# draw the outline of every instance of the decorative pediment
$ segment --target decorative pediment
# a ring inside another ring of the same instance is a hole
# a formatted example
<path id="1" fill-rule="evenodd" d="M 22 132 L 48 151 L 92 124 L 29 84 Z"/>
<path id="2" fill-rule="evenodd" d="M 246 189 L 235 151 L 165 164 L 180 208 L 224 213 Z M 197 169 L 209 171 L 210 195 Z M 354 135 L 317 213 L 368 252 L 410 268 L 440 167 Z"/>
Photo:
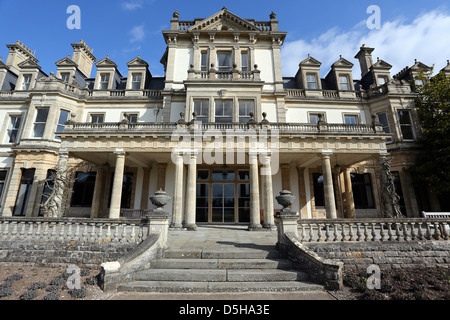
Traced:
<path id="1" fill-rule="evenodd" d="M 110 61 L 109 56 L 107 56 L 96 63 L 96 66 L 99 67 L 112 67 L 117 68 L 117 64 L 111 60 Z"/>
<path id="2" fill-rule="evenodd" d="M 416 71 L 414 70 L 431 70 L 431 67 L 428 66 L 419 61 L 418 62 L 416 58 L 415 60 L 415 64 L 409 69 Z"/>
<path id="3" fill-rule="evenodd" d="M 348 68 L 352 68 L 354 65 L 354 64 L 347 60 L 341 56 L 340 55 L 340 59 L 333 64 L 332 67 Z"/>
<path id="4" fill-rule="evenodd" d="M 78 65 L 72 60 L 68 57 L 66 57 L 60 60 L 55 63 L 58 67 L 65 66 L 69 66 L 78 67 Z"/>
<path id="5" fill-rule="evenodd" d="M 384 69 L 389 70 L 393 67 L 390 64 L 380 59 L 377 59 L 377 62 L 372 65 L 372 68 L 375 69 Z"/>
<path id="6" fill-rule="evenodd" d="M 306 66 L 319 67 L 321 66 L 321 62 L 312 57 L 308 54 L 308 58 L 307 58 L 301 62 L 300 63 L 299 65 L 302 66 Z"/>
<path id="7" fill-rule="evenodd" d="M 253 24 L 246 20 L 241 18 L 230 12 L 224 7 L 221 11 L 206 19 L 201 20 L 196 22 L 193 26 L 188 29 L 190 31 L 247 31 L 260 32 L 260 30 Z"/>
<path id="8" fill-rule="evenodd" d="M 40 67 L 37 63 L 37 60 L 35 59 L 30 58 L 18 64 L 18 67 L 22 69 L 27 69 L 34 68 L 41 69 L 41 65 Z"/>
<path id="9" fill-rule="evenodd" d="M 137 57 L 127 63 L 127 66 L 129 67 L 136 66 L 134 67 L 142 66 L 147 67 L 149 66 L 147 62 L 141 59 L 140 56 Z"/>

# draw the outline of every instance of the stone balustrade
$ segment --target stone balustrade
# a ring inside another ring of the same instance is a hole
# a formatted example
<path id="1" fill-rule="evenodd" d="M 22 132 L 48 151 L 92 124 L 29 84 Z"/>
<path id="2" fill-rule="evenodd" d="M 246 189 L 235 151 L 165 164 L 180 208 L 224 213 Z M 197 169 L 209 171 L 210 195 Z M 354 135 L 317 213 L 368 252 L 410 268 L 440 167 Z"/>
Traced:
<path id="1" fill-rule="evenodd" d="M 165 133 L 174 131 L 181 128 L 185 128 L 205 131 L 210 130 L 218 130 L 222 131 L 231 130 L 247 130 L 252 129 L 277 130 L 282 134 L 328 134 L 351 135 L 365 135 L 384 134 L 382 127 L 379 125 L 353 124 L 341 124 L 323 123 L 319 124 L 303 123 L 230 123 L 202 122 L 198 124 L 186 123 L 137 122 L 139 123 L 115 122 L 102 123 L 76 122 L 68 122 L 65 127 L 63 133 L 102 132 L 109 132 L 122 131 L 146 133 Z"/>
<path id="2" fill-rule="evenodd" d="M 324 219 L 298 220 L 298 238 L 300 242 L 331 242 L 354 241 L 398 241 L 421 240 L 449 240 L 449 219 L 433 219 L 411 218 L 403 219 L 348 219 L 326 220 Z"/>
<path id="3" fill-rule="evenodd" d="M 106 219 L 90 219 L 64 218 L 58 219 L 36 218 L 28 218 L 0 217 L 0 240 L 22 240 L 45 241 L 77 241 L 99 243 L 117 242 L 126 243 L 134 243 L 138 244 L 145 240 L 149 234 L 149 223 L 144 219 L 133 219 L 113 221 Z"/>

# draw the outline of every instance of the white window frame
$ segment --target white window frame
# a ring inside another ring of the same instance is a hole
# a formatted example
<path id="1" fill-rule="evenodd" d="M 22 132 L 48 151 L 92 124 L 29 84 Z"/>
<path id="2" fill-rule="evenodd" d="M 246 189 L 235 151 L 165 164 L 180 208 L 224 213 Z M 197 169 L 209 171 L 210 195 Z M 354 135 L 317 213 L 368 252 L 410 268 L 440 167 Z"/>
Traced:
<path id="1" fill-rule="evenodd" d="M 222 123 L 221 121 L 217 121 L 219 117 L 219 119 L 223 118 L 223 119 L 227 118 L 231 118 L 231 121 L 229 122 L 233 122 L 234 114 L 234 101 L 231 99 L 218 99 L 214 101 L 214 122 L 218 122 Z M 230 102 L 231 104 L 231 114 L 229 115 L 217 115 L 217 104 L 220 103 L 227 103 L 225 102 Z"/>
<path id="2" fill-rule="evenodd" d="M 197 98 L 193 100 L 193 109 L 197 114 L 197 121 L 205 122 L 209 122 L 210 108 L 210 104 L 209 99 L 201 98 Z M 206 109 L 206 114 L 202 111 L 205 111 Z M 197 104 L 200 103 L 200 105 Z"/>
<path id="3" fill-rule="evenodd" d="M 55 134 L 63 131 L 65 127 L 65 122 L 67 122 L 68 121 L 70 116 L 70 110 L 60 109 L 57 126 L 56 129 Z M 61 117 L 63 113 L 63 112 L 67 112 L 67 119 L 61 123 Z M 60 140 L 60 138 L 55 135 L 55 139 L 58 140 Z M 62 129 L 62 130 L 59 129 L 63 128 Z"/>
<path id="4" fill-rule="evenodd" d="M 249 55 L 247 51 L 243 51 L 242 53 L 241 51 L 241 70 L 245 72 L 247 71 L 251 71 L 249 69 Z"/>
<path id="5" fill-rule="evenodd" d="M 208 52 L 206 51 L 201 51 L 200 56 L 200 70 L 203 71 L 208 71 Z"/>
<path id="6" fill-rule="evenodd" d="M 100 74 L 99 86 L 99 90 L 108 90 L 109 86 L 110 78 L 110 74 L 104 73 L 102 74 Z M 104 87 L 105 85 L 106 83 L 106 88 Z"/>
<path id="7" fill-rule="evenodd" d="M 317 74 L 315 73 L 306 73 L 305 78 L 306 76 L 306 85 L 307 89 L 312 90 L 320 89 L 319 88 L 317 80 Z M 312 80 L 308 78 L 310 77 L 314 77 L 314 81 L 310 81 Z M 313 83 L 313 87 L 310 87 L 310 83 L 312 85 Z"/>
<path id="8" fill-rule="evenodd" d="M 339 77 L 339 87 L 341 91 L 349 91 L 351 90 L 350 83 L 350 77 L 346 74 L 339 74 L 338 79 Z M 345 79 L 345 82 L 342 81 L 342 79 Z M 343 87 L 346 86 L 346 88 Z"/>
<path id="9" fill-rule="evenodd" d="M 318 119 L 319 119 L 318 115 L 322 115 L 322 121 L 326 122 L 326 113 L 324 112 L 308 112 L 308 123 L 316 124 L 318 123 Z M 317 116 L 317 122 L 312 122 L 311 120 L 311 116 Z"/>
<path id="10" fill-rule="evenodd" d="M 0 171 L 6 171 L 4 180 L 0 180 L 0 184 L 2 184 L 2 187 L 0 191 L 0 207 L 2 207 L 3 199 L 3 195 L 7 194 L 6 193 L 5 189 L 6 189 L 8 181 L 9 175 L 9 168 L 0 168 Z"/>
<path id="11" fill-rule="evenodd" d="M 399 126 L 401 135 L 403 140 L 406 141 L 414 141 L 415 139 L 415 132 L 413 123 L 412 118 L 411 110 L 407 109 L 397 109 L 398 124 Z M 400 121 L 400 112 L 405 112 L 405 110 L 408 114 L 409 123 L 408 124 L 404 123 L 402 124 Z M 402 127 L 409 127 L 411 131 L 412 135 L 412 138 L 404 138 Z"/>
<path id="12" fill-rule="evenodd" d="M 66 72 L 62 73 L 61 74 L 61 80 L 64 82 L 69 83 L 70 77 L 70 73 Z"/>
<path id="13" fill-rule="evenodd" d="M 241 123 L 248 123 L 251 117 L 250 118 L 250 113 L 256 114 L 255 113 L 255 108 L 256 108 L 255 104 L 255 100 L 251 99 L 239 99 L 238 104 L 238 122 Z M 242 104 L 246 111 L 245 114 L 241 114 L 241 102 Z M 251 109 L 253 110 L 248 110 Z"/>
<path id="14" fill-rule="evenodd" d="M 106 114 L 104 113 L 97 113 L 93 112 L 95 113 L 90 113 L 88 117 L 90 123 L 98 124 L 100 123 L 104 123 L 105 121 Z M 98 122 L 97 120 L 97 122 L 93 122 L 93 117 L 102 117 L 102 121 Z"/>
<path id="15" fill-rule="evenodd" d="M 132 76 L 131 83 L 131 89 L 134 90 L 140 90 L 141 88 L 143 77 L 142 73 L 132 73 L 131 78 Z M 138 78 L 140 80 L 135 80 Z"/>
<path id="16" fill-rule="evenodd" d="M 346 124 L 359 124 L 360 122 L 359 114 L 349 113 L 344 113 L 343 116 L 343 123 Z M 346 117 L 354 117 L 356 119 L 356 123 L 347 123 L 346 121 Z"/>
<path id="17" fill-rule="evenodd" d="M 10 114 L 8 115 L 9 119 L 4 140 L 4 143 L 17 143 L 19 140 L 20 130 L 22 125 L 23 115 L 24 114 Z M 13 131 L 17 131 L 16 136 L 15 134 L 16 139 L 15 141 L 11 141 L 12 133 Z M 20 121 L 18 127 L 17 124 L 17 120 L 16 120 L 13 125 L 13 118 L 20 118 Z"/>
<path id="18" fill-rule="evenodd" d="M 30 74 L 24 74 L 23 77 L 22 83 L 21 90 L 30 90 L 32 78 L 32 75 Z"/>
<path id="19" fill-rule="evenodd" d="M 48 120 L 48 117 L 50 109 L 49 107 L 38 107 L 40 108 L 36 108 L 36 111 L 35 120 L 33 124 L 33 137 L 36 138 L 43 138 L 45 134 L 46 125 Z M 37 121 L 38 119 L 39 111 L 41 110 L 47 110 L 47 115 L 46 113 L 45 121 Z M 43 126 L 42 133 L 42 135 L 36 135 L 36 130 L 37 126 Z"/>
<path id="20" fill-rule="evenodd" d="M 226 72 L 227 71 L 232 71 L 233 63 L 233 56 L 231 51 L 218 51 L 217 54 L 217 70 Z M 220 63 L 219 55 L 225 55 L 229 56 L 229 59 L 230 65 L 222 65 L 218 64 Z"/>

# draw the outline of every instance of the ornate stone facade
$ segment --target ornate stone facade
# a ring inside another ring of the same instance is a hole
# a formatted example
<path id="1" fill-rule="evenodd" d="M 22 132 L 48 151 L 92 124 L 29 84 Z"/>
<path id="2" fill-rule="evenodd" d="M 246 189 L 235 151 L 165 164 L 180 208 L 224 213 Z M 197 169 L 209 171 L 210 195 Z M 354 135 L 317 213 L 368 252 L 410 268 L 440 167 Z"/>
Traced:
<path id="1" fill-rule="evenodd" d="M 254 230 L 274 227 L 273 209 L 281 209 L 272 201 L 281 190 L 289 190 L 296 197 L 290 208 L 302 218 L 343 218 L 384 216 L 383 195 L 384 172 L 379 160 L 389 152 L 392 159 L 391 170 L 396 181 L 394 187 L 399 194 L 401 214 L 416 218 L 424 204 L 418 202 L 405 168 L 413 164 L 415 140 L 420 134 L 414 103 L 414 81 L 419 71 L 430 68 L 419 62 L 391 78 L 391 66 L 382 60 L 372 61 L 372 49 L 363 45 L 355 57 L 360 62 L 362 72 L 360 81 L 353 79 L 351 62 L 342 57 L 334 63 L 325 77 L 320 76 L 320 62 L 311 56 L 301 61 L 296 77 L 282 77 L 280 51 L 287 33 L 279 31 L 276 16 L 273 12 L 267 22 L 243 19 L 224 9 L 208 18 L 182 21 L 178 12 L 173 13 L 170 30 L 161 31 L 168 47 L 161 60 L 165 70 L 165 77 L 153 77 L 146 62 L 139 56 L 128 63 L 127 77 L 122 76 L 114 62 L 108 56 L 98 61 L 84 41 L 72 44 L 74 55 L 58 60 L 56 74 L 45 75 L 32 51 L 19 42 L 8 46 L 10 53 L 6 63 L 0 62 L 0 117 L 3 121 L 0 134 L 1 212 L 3 216 L 38 216 L 47 214 L 42 205 L 47 199 L 44 181 L 51 181 L 52 173 L 61 171 L 72 177 L 66 185 L 57 182 L 58 196 L 54 199 L 63 199 L 61 188 L 71 196 L 66 203 L 54 203 L 51 208 L 63 207 L 67 216 L 112 218 L 141 216 L 154 209 L 148 197 L 162 188 L 172 199 L 163 210 L 171 213 L 171 227 L 195 229 L 198 223 L 244 223 Z M 68 153 L 68 160 L 60 161 L 61 150 Z M 97 68 L 95 78 L 90 78 L 94 62 Z M 430 201 L 437 210 L 439 203 Z"/>

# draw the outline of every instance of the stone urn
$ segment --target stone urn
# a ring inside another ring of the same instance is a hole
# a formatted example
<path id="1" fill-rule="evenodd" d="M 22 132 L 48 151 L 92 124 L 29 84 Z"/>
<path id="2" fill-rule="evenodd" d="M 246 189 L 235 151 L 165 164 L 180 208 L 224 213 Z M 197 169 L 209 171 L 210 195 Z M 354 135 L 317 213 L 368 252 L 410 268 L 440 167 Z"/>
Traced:
<path id="1" fill-rule="evenodd" d="M 279 205 L 283 206 L 283 208 L 280 213 L 287 214 L 296 214 L 288 208 L 292 204 L 295 199 L 295 196 L 292 195 L 291 191 L 287 190 L 282 190 L 279 195 L 275 197 Z"/>
<path id="2" fill-rule="evenodd" d="M 164 213 L 164 209 L 161 207 L 164 207 L 171 199 L 171 197 L 167 195 L 167 193 L 161 189 L 160 190 L 155 192 L 155 195 L 150 197 L 150 199 L 153 205 L 157 207 L 154 211 L 154 213 Z"/>

